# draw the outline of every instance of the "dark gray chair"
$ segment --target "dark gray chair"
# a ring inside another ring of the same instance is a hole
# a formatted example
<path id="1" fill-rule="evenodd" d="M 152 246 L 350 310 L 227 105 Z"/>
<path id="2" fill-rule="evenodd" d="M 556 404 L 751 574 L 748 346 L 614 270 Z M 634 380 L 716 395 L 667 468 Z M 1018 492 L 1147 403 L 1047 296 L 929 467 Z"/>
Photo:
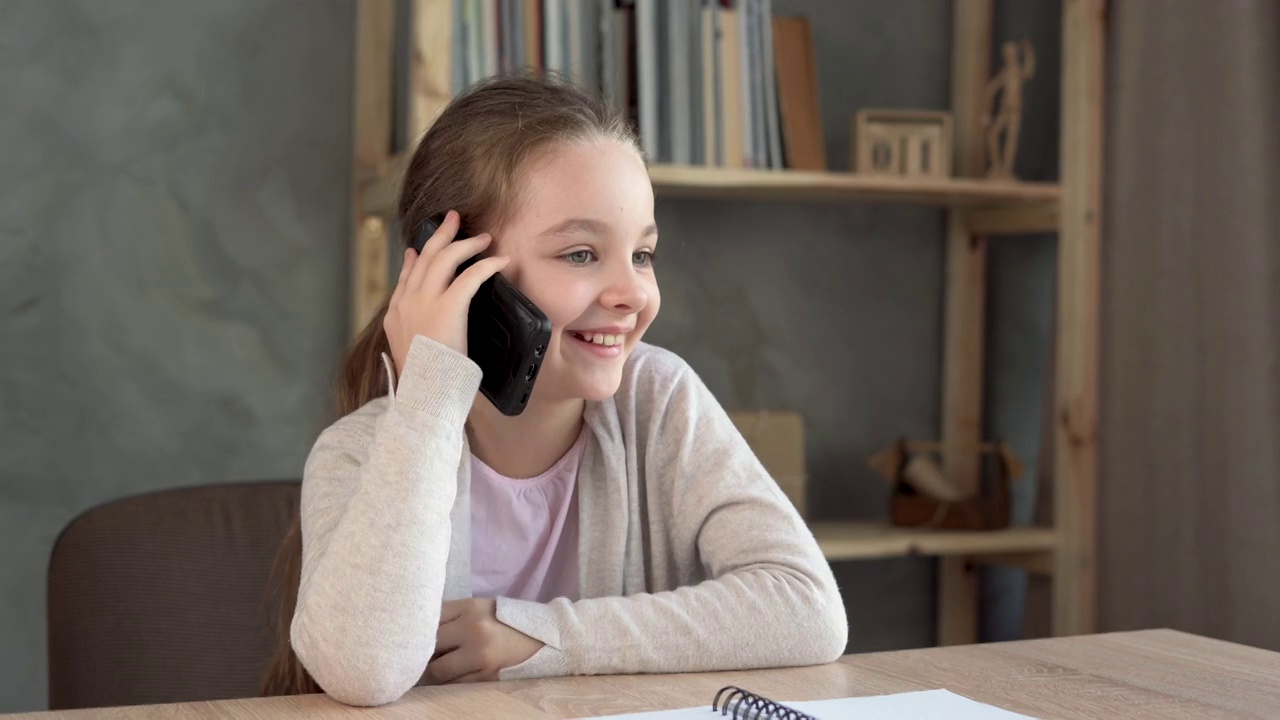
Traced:
<path id="1" fill-rule="evenodd" d="M 300 483 L 296 480 L 241 483 L 166 490 L 109 502 L 82 513 L 64 529 L 53 548 L 48 576 L 49 708 L 61 709 L 179 702 L 256 696 L 272 647 L 265 602 L 267 584 L 278 546 L 298 509 Z"/>

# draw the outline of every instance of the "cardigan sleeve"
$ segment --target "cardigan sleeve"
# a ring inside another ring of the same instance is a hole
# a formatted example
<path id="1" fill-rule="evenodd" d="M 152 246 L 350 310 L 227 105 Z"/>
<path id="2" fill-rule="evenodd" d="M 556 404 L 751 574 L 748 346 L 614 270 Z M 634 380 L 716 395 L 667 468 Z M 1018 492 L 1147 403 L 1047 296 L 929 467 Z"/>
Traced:
<path id="1" fill-rule="evenodd" d="M 480 369 L 464 356 L 419 335 L 413 341 L 399 383 L 384 404 L 378 400 L 339 420 L 320 434 L 305 463 L 301 495 L 302 562 L 296 606 L 290 633 L 292 647 L 303 666 L 327 694 L 349 705 L 372 706 L 395 701 L 419 681 L 434 650 L 451 536 L 450 512 L 457 492 L 457 472 L 463 445 L 462 426 L 480 382 Z"/>

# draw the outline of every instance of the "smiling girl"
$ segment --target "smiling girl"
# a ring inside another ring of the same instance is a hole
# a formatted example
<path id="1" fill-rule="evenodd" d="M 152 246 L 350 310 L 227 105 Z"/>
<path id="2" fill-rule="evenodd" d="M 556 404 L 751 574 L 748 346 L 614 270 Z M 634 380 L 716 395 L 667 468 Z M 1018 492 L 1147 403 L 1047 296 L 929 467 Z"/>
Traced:
<path id="1" fill-rule="evenodd" d="M 394 701 L 414 685 L 578 674 L 690 672 L 824 663 L 838 658 L 847 643 L 846 616 L 835 581 L 810 531 L 695 372 L 676 355 L 641 341 L 659 311 L 653 190 L 637 140 L 623 118 L 603 102 L 557 80 L 502 76 L 456 97 L 421 140 L 406 171 L 399 209 L 405 260 L 393 293 L 352 347 L 340 374 L 338 420 L 321 433 L 305 462 L 299 520 L 281 548 L 286 570 L 280 644 L 264 685 L 267 695 L 322 691 L 347 704 L 372 706 Z M 505 417 L 478 390 L 482 371 L 466 356 L 467 307 L 481 283 L 499 270 L 549 317 L 554 332 L 525 412 Z M 417 256 L 410 247 L 416 227 L 440 213 L 446 219 Z M 487 256 L 454 278 L 458 265 L 479 254 Z M 462 238 L 461 224 L 479 233 Z"/>

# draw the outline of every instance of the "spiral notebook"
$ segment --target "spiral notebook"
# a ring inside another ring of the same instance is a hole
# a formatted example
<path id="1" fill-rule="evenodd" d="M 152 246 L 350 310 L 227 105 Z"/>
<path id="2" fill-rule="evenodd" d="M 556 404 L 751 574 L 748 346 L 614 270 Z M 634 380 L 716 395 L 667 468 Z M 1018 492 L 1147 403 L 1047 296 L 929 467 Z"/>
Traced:
<path id="1" fill-rule="evenodd" d="M 681 709 L 606 716 L 608 720 L 709 720 L 716 717 L 726 717 L 745 720 L 1034 720 L 1029 717 L 975 701 L 945 690 L 931 690 L 876 696 L 814 701 L 778 702 L 730 685 L 720 690 L 710 705 Z"/>

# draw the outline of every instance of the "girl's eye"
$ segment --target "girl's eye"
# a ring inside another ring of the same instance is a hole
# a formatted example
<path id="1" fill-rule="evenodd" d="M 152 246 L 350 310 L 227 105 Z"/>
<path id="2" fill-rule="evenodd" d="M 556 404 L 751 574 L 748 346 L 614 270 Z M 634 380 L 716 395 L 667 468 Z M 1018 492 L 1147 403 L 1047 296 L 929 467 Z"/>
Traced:
<path id="1" fill-rule="evenodd" d="M 585 265 L 592 259 L 593 253 L 588 250 L 579 250 L 562 256 L 572 264 L 577 265 Z"/>
<path id="2" fill-rule="evenodd" d="M 644 250 L 633 253 L 633 264 L 637 266 L 648 266 L 652 265 L 656 258 L 656 252 L 651 250 Z"/>

